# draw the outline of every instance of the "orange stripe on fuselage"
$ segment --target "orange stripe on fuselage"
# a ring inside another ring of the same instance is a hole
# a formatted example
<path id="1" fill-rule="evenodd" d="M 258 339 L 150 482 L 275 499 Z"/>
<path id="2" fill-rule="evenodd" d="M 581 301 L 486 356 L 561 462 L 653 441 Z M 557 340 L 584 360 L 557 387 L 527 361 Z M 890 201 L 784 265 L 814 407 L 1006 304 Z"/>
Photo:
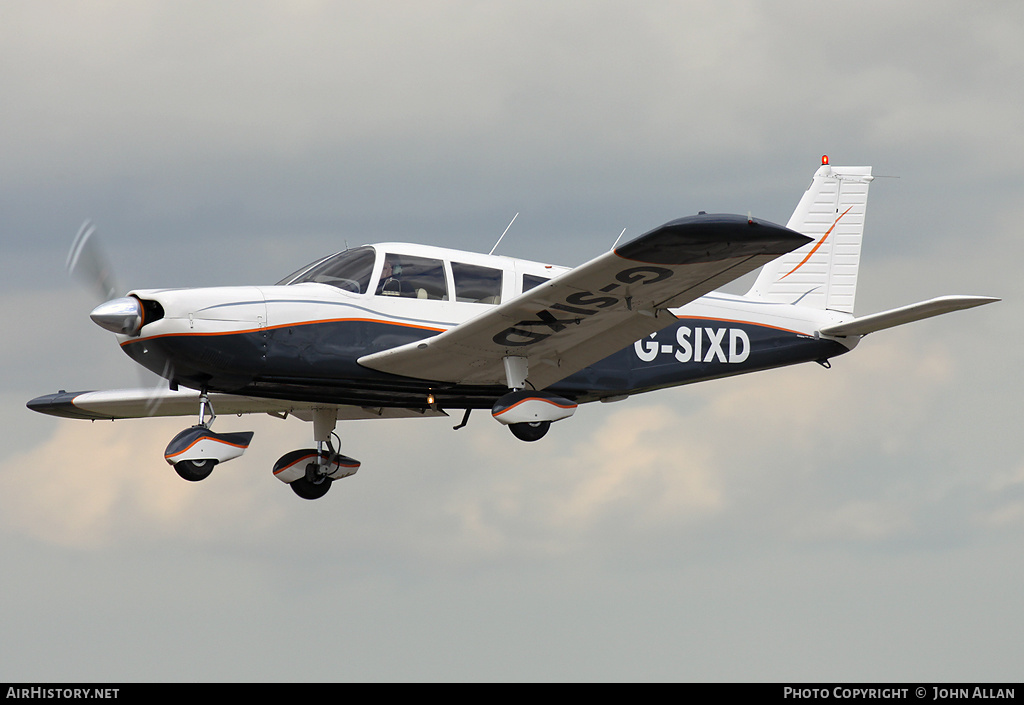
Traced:
<path id="1" fill-rule="evenodd" d="M 209 332 L 191 332 L 185 331 L 134 338 L 119 344 L 122 346 L 146 340 L 153 340 L 165 337 L 194 336 L 214 336 L 237 335 L 293 327 L 326 323 L 349 322 L 366 322 L 405 327 L 442 333 L 447 329 L 428 326 L 397 322 L 379 319 L 363 318 L 340 318 L 338 319 L 326 319 L 305 321 L 254 328 L 227 331 Z"/>
<path id="2" fill-rule="evenodd" d="M 748 325 L 770 329 L 798 335 L 808 335 L 807 333 L 787 328 L 744 320 L 712 317 L 687 315 L 687 316 L 676 315 L 677 320 L 690 320 L 709 321 L 721 323 L 727 323 Z"/>

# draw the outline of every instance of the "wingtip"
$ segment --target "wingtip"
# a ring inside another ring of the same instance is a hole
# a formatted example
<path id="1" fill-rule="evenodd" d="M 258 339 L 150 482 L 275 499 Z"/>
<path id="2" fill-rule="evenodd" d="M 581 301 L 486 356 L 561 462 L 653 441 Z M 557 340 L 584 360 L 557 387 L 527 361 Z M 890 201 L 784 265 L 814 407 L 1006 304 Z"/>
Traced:
<path id="1" fill-rule="evenodd" d="M 972 295 L 949 295 L 936 298 L 935 301 L 946 301 L 958 304 L 958 308 L 963 309 L 975 307 L 988 304 L 1002 301 L 1002 299 L 997 297 Z"/>
<path id="2" fill-rule="evenodd" d="M 110 417 L 96 415 L 78 408 L 74 403 L 74 399 L 87 392 L 67 392 L 63 390 L 56 393 L 40 396 L 30 400 L 26 404 L 27 408 L 36 412 L 56 417 L 78 419 L 98 419 Z"/>
<path id="3" fill-rule="evenodd" d="M 799 248 L 812 240 L 806 236 L 790 229 L 768 221 L 742 215 L 702 213 L 673 220 L 615 249 L 615 254 L 624 259 L 654 264 L 676 264 L 714 260 L 727 253 L 729 257 L 762 255 L 781 255 Z"/>

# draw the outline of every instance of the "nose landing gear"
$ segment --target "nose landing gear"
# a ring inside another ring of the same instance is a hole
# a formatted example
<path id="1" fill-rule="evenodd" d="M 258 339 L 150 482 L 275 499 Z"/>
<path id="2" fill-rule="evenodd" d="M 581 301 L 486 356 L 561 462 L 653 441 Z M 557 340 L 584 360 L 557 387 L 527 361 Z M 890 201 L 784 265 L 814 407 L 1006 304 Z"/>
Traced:
<path id="1" fill-rule="evenodd" d="M 195 482 L 205 479 L 212 473 L 214 466 L 242 455 L 250 444 L 254 432 L 215 433 L 209 428 L 216 416 L 207 396 L 204 392 L 200 398 L 200 413 L 199 423 L 177 434 L 168 445 L 164 454 L 165 460 L 172 465 L 179 476 L 188 481 Z"/>
<path id="2" fill-rule="evenodd" d="M 203 480 L 211 474 L 217 461 L 210 458 L 199 460 L 181 460 L 173 465 L 174 469 L 181 478 L 193 482 L 197 482 Z"/>

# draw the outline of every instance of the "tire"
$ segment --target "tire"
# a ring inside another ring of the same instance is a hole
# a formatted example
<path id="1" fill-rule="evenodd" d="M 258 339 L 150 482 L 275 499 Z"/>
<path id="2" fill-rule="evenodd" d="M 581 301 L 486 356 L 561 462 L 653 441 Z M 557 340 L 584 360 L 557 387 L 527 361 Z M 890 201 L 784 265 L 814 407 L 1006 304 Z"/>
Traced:
<path id="1" fill-rule="evenodd" d="M 551 421 L 539 421 L 541 422 L 511 424 L 509 428 L 515 437 L 523 441 L 530 442 L 539 440 L 548 432 Z"/>
<path id="2" fill-rule="evenodd" d="M 296 495 L 303 499 L 310 500 L 318 499 L 324 496 L 329 490 L 333 481 L 329 478 L 324 477 L 320 481 L 315 483 L 302 476 L 290 483 L 290 487 Z"/>
<path id="3" fill-rule="evenodd" d="M 174 469 L 181 478 L 191 482 L 197 482 L 206 479 L 212 472 L 217 462 L 215 459 L 208 458 L 201 460 L 184 460 L 174 464 Z"/>

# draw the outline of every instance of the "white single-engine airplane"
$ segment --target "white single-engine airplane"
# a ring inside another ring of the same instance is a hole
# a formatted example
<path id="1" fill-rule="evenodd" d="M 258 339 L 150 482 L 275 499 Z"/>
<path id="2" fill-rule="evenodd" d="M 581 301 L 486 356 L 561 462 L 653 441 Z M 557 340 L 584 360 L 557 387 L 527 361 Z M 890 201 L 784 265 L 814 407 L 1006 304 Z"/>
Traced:
<path id="1" fill-rule="evenodd" d="M 859 318 L 853 310 L 871 167 L 832 167 L 825 156 L 786 227 L 746 216 L 701 213 L 671 221 L 576 268 L 413 244 L 384 243 L 348 249 L 310 264 L 272 286 L 137 290 L 97 306 L 90 317 L 115 335 L 122 349 L 137 362 L 168 380 L 168 388 L 56 393 L 32 399 L 28 408 L 56 416 L 93 420 L 198 414 L 198 423 L 172 438 L 164 457 L 186 481 L 204 480 L 216 465 L 243 454 L 253 432 L 215 433 L 211 428 L 215 413 L 266 413 L 312 421 L 316 448 L 289 452 L 274 465 L 273 474 L 306 500 L 323 496 L 335 480 L 354 474 L 360 462 L 340 454 L 335 422 L 348 419 L 432 417 L 461 409 L 465 426 L 472 409 L 486 409 L 520 439 L 534 442 L 546 434 L 551 423 L 572 416 L 579 403 L 615 401 L 652 390 L 810 361 L 822 364 L 854 348 L 865 334 L 932 316 L 997 301 L 991 297 L 947 296 Z M 761 270 L 747 295 L 728 295 L 715 290 L 760 266 Z"/>

